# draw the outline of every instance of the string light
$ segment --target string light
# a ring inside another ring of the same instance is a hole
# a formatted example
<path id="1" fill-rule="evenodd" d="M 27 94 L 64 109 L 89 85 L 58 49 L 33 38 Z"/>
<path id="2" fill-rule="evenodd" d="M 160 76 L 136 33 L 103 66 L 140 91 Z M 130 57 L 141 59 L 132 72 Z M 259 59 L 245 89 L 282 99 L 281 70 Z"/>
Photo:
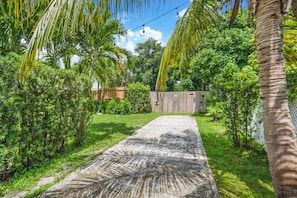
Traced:
<path id="1" fill-rule="evenodd" d="M 132 31 L 136 30 L 142 27 L 143 27 L 143 33 L 145 33 L 144 26 L 155 21 L 164 16 L 175 10 L 177 11 L 177 15 L 179 18 L 179 15 L 178 8 L 182 6 L 184 6 L 184 5 L 189 3 L 189 1 L 187 1 L 174 8 L 154 18 L 148 21 L 143 24 L 136 27 L 131 30 Z"/>

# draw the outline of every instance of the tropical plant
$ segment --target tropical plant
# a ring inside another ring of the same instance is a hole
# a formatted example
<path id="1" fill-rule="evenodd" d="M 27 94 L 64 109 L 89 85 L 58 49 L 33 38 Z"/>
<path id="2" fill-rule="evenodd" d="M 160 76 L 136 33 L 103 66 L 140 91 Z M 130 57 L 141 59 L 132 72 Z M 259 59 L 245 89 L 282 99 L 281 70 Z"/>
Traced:
<path id="1" fill-rule="evenodd" d="M 292 1 L 293 11 L 297 14 L 297 1 L 273 0 L 250 0 L 249 8 L 255 13 L 256 19 L 256 29 L 257 45 L 259 69 L 259 73 L 265 140 L 276 197 L 289 197 L 296 196 L 297 192 L 297 141 L 293 125 L 289 114 L 285 68 L 282 38 L 283 29 L 282 22 L 283 15 L 288 12 Z M 201 39 L 204 30 L 212 25 L 218 9 L 217 2 L 212 0 L 194 0 L 185 14 L 179 21 L 165 49 L 159 72 L 157 84 L 157 89 L 165 87 L 167 74 L 172 63 L 178 62 L 182 66 L 186 65 L 196 44 Z M 22 74 L 26 75 L 35 58 L 38 49 L 41 49 L 46 41 L 50 38 L 53 27 L 57 24 L 57 17 L 63 13 L 67 13 L 64 18 L 62 24 L 71 24 L 71 32 L 75 32 L 78 27 L 78 22 L 79 16 L 83 11 L 83 0 L 71 1 L 53 0 L 39 21 L 29 43 L 25 58 L 22 65 Z M 102 8 L 118 9 L 139 8 L 144 5 L 148 5 L 153 1 L 117 0 L 111 1 L 101 0 L 98 5 Z M 239 9 L 241 0 L 235 0 L 235 4 L 230 22 L 232 24 Z M 223 0 L 222 3 L 227 3 L 232 0 Z"/>
<path id="2" fill-rule="evenodd" d="M 287 90 L 287 84 L 285 70 L 285 63 L 284 59 L 282 38 L 283 28 L 282 23 L 283 15 L 288 12 L 290 5 L 290 1 L 270 0 L 257 1 L 256 10 L 256 30 L 259 71 L 259 76 L 262 110 L 262 116 L 264 127 L 264 133 L 265 141 L 275 193 L 275 197 L 293 197 L 297 195 L 297 145 L 297 141 L 293 124 L 289 112 Z M 296 11 L 297 2 L 293 0 L 293 7 Z"/>
<path id="3" fill-rule="evenodd" d="M 173 32 L 170 37 L 166 47 L 164 51 L 159 70 L 156 86 L 156 90 L 165 90 L 167 77 L 171 67 L 177 64 L 181 72 L 185 72 L 189 63 L 192 53 L 194 53 L 197 44 L 202 38 L 204 34 L 205 29 L 212 27 L 218 17 L 219 2 L 211 0 L 201 1 L 197 0 L 192 2 L 192 3 L 183 16 L 178 22 Z"/>
<path id="4" fill-rule="evenodd" d="M 289 114 L 286 77 L 282 38 L 283 28 L 282 23 L 283 15 L 288 12 L 291 5 L 291 1 L 272 0 L 249 0 L 249 7 L 256 17 L 256 34 L 259 70 L 259 76 L 261 96 L 262 112 L 264 127 L 265 142 L 267 150 L 274 187 L 276 197 L 292 197 L 297 195 L 297 171 L 297 141 L 293 124 Z M 179 22 L 168 43 L 160 67 L 157 87 L 164 88 L 167 71 L 175 57 L 182 63 L 181 66 L 188 66 L 183 61 L 194 48 L 186 45 L 197 40 L 192 38 L 201 38 L 201 32 L 196 33 L 195 28 L 200 26 L 194 24 L 202 15 L 202 11 L 201 7 L 208 8 L 207 1 L 200 1 L 205 3 L 200 6 L 200 10 L 193 10 L 194 5 L 200 5 L 198 0 L 193 2 L 188 11 Z M 230 26 L 234 22 L 240 6 L 240 0 L 236 0 L 234 6 L 230 22 Z M 192 15 L 197 15 L 192 19 L 190 29 L 185 28 L 179 29 L 186 25 Z M 292 1 L 296 18 L 297 16 L 297 1 Z M 191 42 L 179 42 L 185 38 L 191 38 Z M 188 36 L 181 36 L 184 32 Z M 177 44 L 180 48 L 175 47 Z M 228 0 L 223 2 L 229 2 Z M 203 17 L 205 17 L 205 11 Z"/>
<path id="5" fill-rule="evenodd" d="M 30 33 L 33 29 L 37 21 L 39 16 L 50 2 L 49 0 L 39 1 L 34 1 L 18 0 L 14 1 L 0 0 L 0 55 L 5 55 L 11 52 L 14 52 L 20 54 L 25 50 L 26 45 L 29 40 Z"/>

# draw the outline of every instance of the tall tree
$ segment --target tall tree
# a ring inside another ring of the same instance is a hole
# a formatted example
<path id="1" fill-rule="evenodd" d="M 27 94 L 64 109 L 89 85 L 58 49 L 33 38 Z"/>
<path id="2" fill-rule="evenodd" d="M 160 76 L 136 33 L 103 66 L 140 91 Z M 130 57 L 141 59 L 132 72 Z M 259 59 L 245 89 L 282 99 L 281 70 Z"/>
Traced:
<path id="1" fill-rule="evenodd" d="M 160 43 L 152 38 L 149 38 L 148 40 L 142 43 L 138 43 L 134 51 L 137 55 L 136 56 L 135 64 L 133 72 L 135 81 L 144 83 L 145 84 L 150 86 L 150 90 L 155 90 L 155 86 L 158 73 L 159 67 L 163 52 L 163 48 Z"/>
<path id="2" fill-rule="evenodd" d="M 271 0 L 258 0 L 256 7 L 256 18 L 257 46 L 259 70 L 259 77 L 261 94 L 262 114 L 264 129 L 264 134 L 272 178 L 276 197 L 297 197 L 297 141 L 293 124 L 290 117 L 288 105 L 287 86 L 285 70 L 285 64 L 283 52 L 282 37 L 283 32 L 282 21 L 283 15 L 289 7 L 289 1 Z"/>
<path id="3" fill-rule="evenodd" d="M 248 10 L 246 9 L 241 12 L 235 23 L 230 29 L 228 26 L 231 14 L 230 12 L 220 15 L 221 16 L 216 23 L 215 27 L 205 33 L 202 39 L 196 48 L 197 53 L 191 57 L 188 71 L 181 80 L 180 89 L 189 90 L 201 90 L 205 84 L 207 86 L 214 83 L 214 76 L 222 72 L 222 70 L 225 66 L 235 64 L 241 68 L 244 66 L 248 65 L 248 57 L 255 48 L 251 38 L 254 38 L 254 28 L 249 28 L 247 19 L 248 15 Z"/>
<path id="4" fill-rule="evenodd" d="M 250 8 L 255 12 L 256 18 L 256 30 L 260 88 L 265 141 L 275 193 L 275 197 L 296 197 L 297 193 L 297 141 L 293 124 L 290 117 L 288 105 L 287 86 L 285 70 L 285 65 L 283 52 L 282 37 L 283 30 L 282 23 L 283 15 L 288 12 L 291 1 L 277 0 L 249 0 Z M 164 89 L 166 74 L 172 60 L 178 61 L 183 60 L 184 56 L 177 56 L 177 54 L 188 54 L 192 51 L 192 47 L 188 47 L 182 44 L 177 47 L 174 46 L 188 36 L 180 37 L 186 28 L 180 28 L 185 26 L 189 20 L 191 15 L 199 15 L 194 19 L 198 19 L 202 11 L 198 12 L 193 8 L 195 4 L 199 5 L 198 1 L 194 0 L 192 6 L 188 9 L 188 13 L 180 20 L 167 45 L 164 55 L 161 63 L 157 87 Z M 236 0 L 230 22 L 230 26 L 234 21 L 240 5 L 240 0 Z M 201 34 L 195 32 L 196 26 L 191 22 L 192 31 L 186 32 L 195 35 L 200 36 Z M 293 10 L 297 13 L 297 1 L 293 1 Z M 208 8 L 207 3 L 202 4 L 204 5 L 200 5 L 200 10 L 204 7 Z M 181 66 L 187 66 L 187 64 L 181 64 Z"/>

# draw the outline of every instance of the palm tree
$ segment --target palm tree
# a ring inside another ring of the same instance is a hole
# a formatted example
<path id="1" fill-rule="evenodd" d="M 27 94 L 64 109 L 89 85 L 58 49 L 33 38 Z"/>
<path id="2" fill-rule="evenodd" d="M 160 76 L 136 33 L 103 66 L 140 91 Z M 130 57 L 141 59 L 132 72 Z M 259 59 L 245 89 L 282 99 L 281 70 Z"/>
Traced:
<path id="1" fill-rule="evenodd" d="M 288 6 L 283 4 L 284 1 L 276 0 L 264 0 L 260 1 L 257 1 L 256 12 L 256 28 L 257 46 L 259 70 L 259 76 L 261 96 L 262 111 L 262 115 L 264 127 L 264 135 L 273 183 L 276 197 L 297 197 L 297 141 L 293 124 L 290 117 L 288 105 L 287 86 L 285 70 L 285 64 L 283 52 L 282 36 L 283 32 L 282 21 L 283 16 Z"/>
<path id="2" fill-rule="evenodd" d="M 79 40 L 77 54 L 80 58 L 78 65 L 78 69 L 79 73 L 84 73 L 91 77 L 95 78 L 99 84 L 100 81 L 102 87 L 108 85 L 108 82 L 116 81 L 119 72 L 122 68 L 123 59 L 128 59 L 128 51 L 114 44 L 114 37 L 117 35 L 122 35 L 125 33 L 124 28 L 119 21 L 114 19 L 110 11 L 108 10 L 101 10 L 91 2 L 87 4 L 87 14 L 84 14 L 84 16 L 80 21 L 81 26 L 78 30 L 77 36 Z M 98 96 L 99 94 L 99 88 L 98 90 Z"/>
<path id="3" fill-rule="evenodd" d="M 255 11 L 256 17 L 257 45 L 260 83 L 265 139 L 270 166 L 276 197 L 296 197 L 297 193 L 297 142 L 289 112 L 286 85 L 285 65 L 283 53 L 282 38 L 282 15 L 287 12 L 291 1 L 279 0 L 250 0 L 251 8 Z M 169 41 L 165 50 L 161 64 L 158 81 L 157 88 L 164 88 L 166 76 L 169 66 L 176 62 L 186 66 L 196 43 L 201 37 L 204 29 L 211 25 L 218 8 L 213 0 L 193 0 L 193 2 L 184 16 L 180 20 Z M 28 49 L 26 53 L 27 57 L 23 63 L 23 75 L 28 71 L 28 65 L 33 64 L 37 50 L 41 48 L 51 35 L 50 33 L 57 22 L 57 17 L 63 13 L 64 19 L 62 24 L 71 24 L 71 29 L 74 33 L 78 27 L 78 19 L 83 7 L 84 0 L 71 1 L 63 0 L 53 0 L 38 23 L 29 43 Z M 112 0 L 114 1 L 100 0 L 97 5 L 103 8 L 118 10 L 123 10 L 129 8 L 139 8 L 144 5 L 148 5 L 152 2 L 148 0 Z M 231 24 L 234 19 L 239 7 L 240 0 L 235 0 L 235 8 L 231 20 Z M 296 13 L 297 1 L 293 0 L 293 9 Z M 225 0 L 221 2 L 228 2 L 231 0 Z"/>
<path id="4" fill-rule="evenodd" d="M 58 24 L 61 29 L 62 27 L 62 38 L 65 38 L 66 33 L 75 34 L 79 28 L 81 16 L 86 10 L 84 5 L 90 3 L 96 5 L 92 8 L 95 9 L 105 10 L 105 9 L 114 11 L 116 13 L 120 10 L 131 10 L 135 9 L 140 10 L 146 6 L 157 0 L 78 0 L 74 1 L 62 0 L 52 0 L 47 8 L 45 9 L 43 14 L 40 18 L 31 37 L 30 41 L 28 44 L 24 59 L 21 65 L 21 74 L 20 79 L 24 80 L 24 78 L 30 70 L 34 65 L 35 57 L 38 52 L 53 35 L 54 29 Z M 14 0 L 20 3 L 25 0 Z M 70 27 L 70 32 L 68 31 Z"/>
<path id="5" fill-rule="evenodd" d="M 290 1 L 272 0 L 259 0 L 257 1 L 250 1 L 250 8 L 254 9 L 256 16 L 257 50 L 258 54 L 259 76 L 261 95 L 261 100 L 263 112 L 262 113 L 264 128 L 265 143 L 267 150 L 271 173 L 276 197 L 297 197 L 297 141 L 294 128 L 289 112 L 288 103 L 287 88 L 284 57 L 283 53 L 282 36 L 283 31 L 282 26 L 282 16 L 287 12 L 290 5 Z M 182 28 L 190 18 L 192 12 L 197 12 L 192 8 L 200 1 L 193 1 L 192 5 L 188 10 L 188 14 L 185 15 L 178 24 L 167 45 L 171 49 L 166 49 L 161 63 L 158 81 L 157 88 L 165 88 L 165 81 L 167 72 L 173 57 L 178 57 L 177 61 L 183 62 L 184 54 L 189 54 L 192 50 L 192 46 L 189 48 L 184 45 L 178 45 L 183 49 L 179 50 L 175 45 L 181 40 L 179 36 L 183 30 Z M 237 12 L 239 8 L 240 0 L 236 0 L 231 18 L 230 25 L 234 22 Z M 293 1 L 293 6 L 296 10 L 297 1 Z M 181 57 L 175 56 L 177 52 Z M 195 25 L 191 21 L 192 28 Z M 182 63 L 181 66 L 188 66 Z M 187 38 L 186 36 L 181 38 Z"/>

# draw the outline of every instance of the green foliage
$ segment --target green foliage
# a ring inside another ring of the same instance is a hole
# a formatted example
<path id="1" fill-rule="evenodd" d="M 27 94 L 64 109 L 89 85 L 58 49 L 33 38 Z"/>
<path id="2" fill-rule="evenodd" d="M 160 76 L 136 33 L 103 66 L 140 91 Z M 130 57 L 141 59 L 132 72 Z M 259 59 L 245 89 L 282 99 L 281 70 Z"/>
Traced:
<path id="1" fill-rule="evenodd" d="M 254 34 L 254 29 L 250 28 L 247 23 L 247 10 L 244 10 L 240 16 L 238 16 L 232 28 L 228 28 L 228 25 L 230 18 L 227 14 L 222 15 L 220 19 L 216 23 L 217 25 L 212 29 L 206 31 L 203 38 L 196 48 L 196 52 L 191 59 L 187 74 L 183 76 L 180 85 L 179 90 L 201 90 L 204 84 L 205 86 L 212 85 L 215 75 L 219 74 L 226 65 L 235 64 L 240 68 L 247 65 L 248 57 L 254 50 L 253 42 L 252 41 Z"/>
<path id="2" fill-rule="evenodd" d="M 286 70 L 286 74 L 288 90 L 289 100 L 290 102 L 295 103 L 297 102 L 297 68 L 296 66 L 294 67 L 287 67 Z"/>
<path id="3" fill-rule="evenodd" d="M 11 52 L 14 52 L 20 54 L 22 53 L 26 46 L 24 45 L 28 43 L 28 38 L 35 25 L 38 20 L 39 16 L 49 4 L 51 0 L 35 1 L 31 1 L 19 0 L 17 1 L 0 1 L 0 55 L 6 55 Z"/>
<path id="4" fill-rule="evenodd" d="M 222 110 L 223 112 L 222 108 L 223 102 L 216 102 L 215 105 L 211 105 L 207 107 L 207 111 L 206 115 L 208 116 L 212 116 L 214 121 L 218 121 L 222 116 Z"/>
<path id="5" fill-rule="evenodd" d="M 37 163 L 54 157 L 59 153 L 64 152 L 65 148 L 72 145 L 78 146 L 82 144 L 84 139 L 86 126 L 90 120 L 93 106 L 90 92 L 91 84 L 89 78 L 82 76 L 76 76 L 74 72 L 68 71 L 58 71 L 37 64 L 30 76 L 21 86 L 18 82 L 18 72 L 21 58 L 13 54 L 9 55 L 0 59 L 0 68 L 1 72 L 0 79 L 1 86 L 0 93 L 0 121 L 1 125 L 0 148 L 1 152 L 0 161 L 0 167 L 4 167 L 0 171 L 3 181 L 7 176 L 24 167 L 32 166 Z"/>
<path id="6" fill-rule="evenodd" d="M 98 105 L 98 110 L 102 113 L 114 115 L 127 115 L 131 114 L 131 105 L 127 98 L 124 99 L 123 100 L 117 99 L 106 100 L 95 102 L 100 105 Z"/>
<path id="7" fill-rule="evenodd" d="M 259 148 L 259 144 L 256 150 L 254 145 L 253 150 L 248 150 L 240 148 L 234 148 L 232 142 L 225 137 L 225 129 L 220 122 L 213 122 L 210 117 L 198 116 L 196 118 L 203 142 L 203 143 L 214 178 L 219 191 L 220 197 L 225 198 L 235 198 L 239 197 L 244 198 L 254 198 L 258 197 L 273 198 L 274 196 L 272 183 L 267 156 L 263 148 Z"/>
<path id="8" fill-rule="evenodd" d="M 128 85 L 127 94 L 128 101 L 130 102 L 131 106 L 131 113 L 136 114 L 143 113 L 147 113 L 151 112 L 150 99 L 150 90 L 149 86 L 143 84 L 139 82 L 135 83 L 132 83 Z"/>
<path id="9" fill-rule="evenodd" d="M 115 115 L 115 114 L 119 114 L 119 103 L 118 101 L 120 100 L 112 99 L 108 102 L 105 113 Z"/>
<path id="10" fill-rule="evenodd" d="M 134 80 L 133 78 L 134 82 L 141 82 L 144 84 L 149 85 L 151 90 L 155 90 L 155 86 L 158 73 L 159 67 L 164 49 L 159 42 L 151 38 L 148 39 L 148 40 L 143 43 L 138 43 L 135 49 L 135 51 L 138 55 L 136 57 L 134 70 L 133 68 Z"/>
<path id="11" fill-rule="evenodd" d="M 257 72 L 250 66 L 246 66 L 240 69 L 235 65 L 229 65 L 223 69 L 220 74 L 216 75 L 214 83 L 211 89 L 210 95 L 208 97 L 208 104 L 215 107 L 219 104 L 219 105 L 222 110 L 222 115 L 226 128 L 226 132 L 228 136 L 236 147 L 242 147 L 251 148 L 252 144 L 251 130 L 250 126 L 253 112 L 259 102 L 259 89 Z"/>
<path id="12" fill-rule="evenodd" d="M 252 144 L 250 124 L 253 112 L 258 102 L 259 92 L 258 78 L 257 73 L 258 69 L 256 61 L 256 53 L 254 53 L 255 48 L 253 43 L 254 29 L 248 26 L 248 13 L 245 9 L 237 18 L 233 26 L 229 29 L 230 12 L 222 15 L 220 19 L 216 22 L 217 26 L 212 29 L 205 32 L 205 36 L 197 46 L 197 53 L 192 57 L 187 75 L 184 75 L 179 87 L 180 90 L 201 90 L 201 87 L 208 86 L 211 93 L 207 95 L 206 100 L 208 107 L 208 114 L 212 116 L 215 120 L 223 118 L 228 136 L 236 147 L 245 147 L 250 148 Z"/>

